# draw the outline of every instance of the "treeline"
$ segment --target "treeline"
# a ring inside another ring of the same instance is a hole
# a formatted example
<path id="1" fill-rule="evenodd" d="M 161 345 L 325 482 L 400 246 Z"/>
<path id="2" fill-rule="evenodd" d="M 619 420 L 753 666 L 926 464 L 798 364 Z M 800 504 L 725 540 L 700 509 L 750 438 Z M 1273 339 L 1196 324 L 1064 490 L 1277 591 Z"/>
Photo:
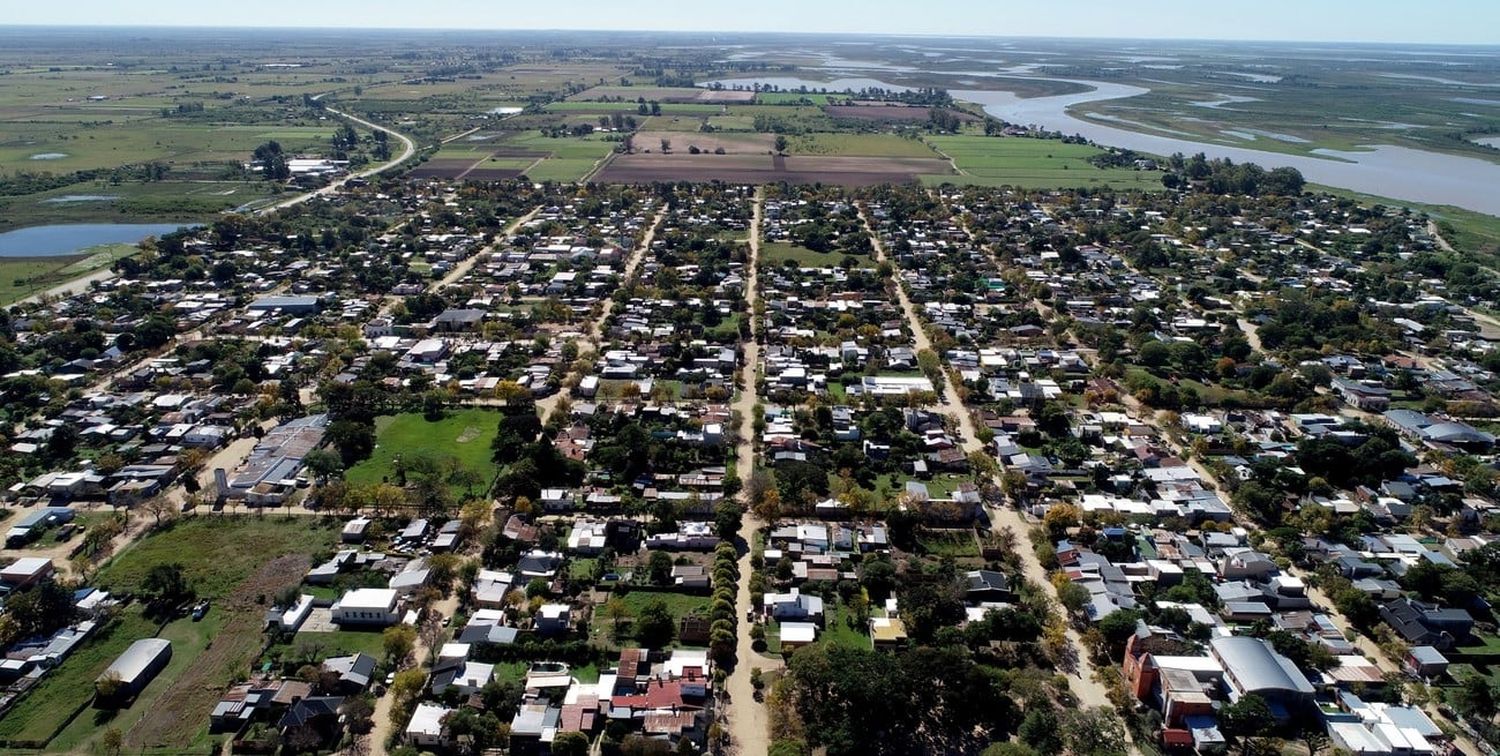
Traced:
<path id="1" fill-rule="evenodd" d="M 107 181 L 114 184 L 130 181 L 151 182 L 164 180 L 170 169 L 165 163 L 151 162 L 110 168 L 90 169 L 61 174 L 42 172 L 19 171 L 11 174 L 0 174 L 0 196 L 23 196 L 58 189 L 80 183 L 95 181 Z"/>
<path id="2" fill-rule="evenodd" d="M 1168 172 L 1162 176 L 1162 184 L 1169 189 L 1201 189 L 1213 194 L 1239 194 L 1252 196 L 1271 195 L 1299 195 L 1307 184 L 1300 171 L 1291 167 L 1276 168 L 1269 171 L 1254 163 L 1235 163 L 1227 158 L 1210 160 L 1201 152 L 1186 158 L 1179 152 L 1171 156 L 1167 164 Z"/>

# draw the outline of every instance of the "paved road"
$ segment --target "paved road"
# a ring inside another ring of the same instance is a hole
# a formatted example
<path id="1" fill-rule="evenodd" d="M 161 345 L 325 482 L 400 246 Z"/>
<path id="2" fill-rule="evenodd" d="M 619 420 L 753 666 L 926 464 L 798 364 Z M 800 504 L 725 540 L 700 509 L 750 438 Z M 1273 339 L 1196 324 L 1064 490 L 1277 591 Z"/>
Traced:
<path id="1" fill-rule="evenodd" d="M 382 173 L 401 164 L 410 159 L 416 154 L 416 144 L 411 138 L 394 130 L 354 115 L 329 107 L 324 107 L 326 112 L 378 132 L 382 132 L 394 137 L 403 144 L 403 150 L 401 154 L 386 162 L 351 174 L 333 182 L 324 187 L 268 206 L 255 211 L 256 214 L 265 214 L 297 205 L 316 197 L 329 195 L 338 192 L 351 180 L 365 178 Z"/>
<path id="2" fill-rule="evenodd" d="M 763 524 L 750 510 L 747 497 L 742 490 L 741 499 L 745 507 L 740 530 L 748 544 L 738 561 L 739 579 L 735 608 L 739 620 L 736 653 L 737 665 L 725 684 L 729 701 L 726 712 L 733 753 L 743 756 L 757 756 L 767 753 L 769 746 L 768 718 L 764 704 L 755 700 L 751 676 L 751 669 L 774 670 L 784 667 L 782 660 L 763 656 L 754 650 L 750 632 L 753 623 L 744 620 L 755 602 L 748 583 L 752 570 L 749 544 Z M 757 190 L 750 233 L 746 281 L 746 298 L 751 320 L 751 339 L 743 344 L 745 358 L 740 377 L 741 386 L 731 408 L 741 421 L 736 451 L 736 470 L 742 484 L 747 484 L 754 470 L 756 440 L 753 428 L 753 410 L 759 399 L 757 394 L 761 349 L 756 337 L 755 305 L 759 300 L 757 265 L 763 212 L 764 188 Z"/>

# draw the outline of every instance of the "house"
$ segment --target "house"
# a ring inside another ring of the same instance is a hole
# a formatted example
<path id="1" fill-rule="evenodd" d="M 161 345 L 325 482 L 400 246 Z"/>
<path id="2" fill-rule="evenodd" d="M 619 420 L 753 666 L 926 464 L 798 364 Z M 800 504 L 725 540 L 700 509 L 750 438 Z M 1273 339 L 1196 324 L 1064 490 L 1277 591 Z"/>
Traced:
<path id="1" fill-rule="evenodd" d="M 359 516 L 346 523 L 340 533 L 341 542 L 348 544 L 362 543 L 365 539 L 372 521 L 370 517 Z"/>
<path id="2" fill-rule="evenodd" d="M 788 621 L 780 623 L 780 643 L 783 653 L 797 649 L 815 642 L 818 629 L 817 625 L 811 622 L 804 622 Z"/>
<path id="3" fill-rule="evenodd" d="M 1415 677 L 1423 679 L 1439 677 L 1445 673 L 1449 664 L 1448 660 L 1437 648 L 1430 646 L 1412 646 L 1407 652 L 1403 661 L 1403 666 L 1407 672 Z"/>
<path id="4" fill-rule="evenodd" d="M 571 607 L 566 604 L 543 604 L 538 610 L 534 618 L 535 628 L 539 634 L 548 635 L 558 635 L 567 633 L 571 626 Z"/>
<path id="5" fill-rule="evenodd" d="M 453 711 L 443 706 L 424 702 L 417 705 L 404 732 L 406 742 L 412 746 L 435 748 L 446 748 L 452 745 L 445 726 L 445 720 Z"/>
<path id="6" fill-rule="evenodd" d="M 1000 572 L 989 570 L 975 570 L 966 573 L 966 601 L 972 605 L 987 603 L 1010 601 L 1011 597 L 1009 589 L 1007 576 Z"/>
<path id="7" fill-rule="evenodd" d="M 0 569 L 0 586 L 9 591 L 15 591 L 35 585 L 51 577 L 55 571 L 55 567 L 50 559 L 39 557 L 23 557 Z"/>
<path id="8" fill-rule="evenodd" d="M 788 593 L 767 593 L 763 595 L 763 611 L 769 616 L 781 622 L 792 621 L 806 621 L 821 625 L 824 617 L 824 605 L 821 597 L 801 594 L 799 589 L 794 588 Z"/>
<path id="9" fill-rule="evenodd" d="M 332 607 L 332 618 L 334 622 L 343 625 L 369 626 L 382 627 L 396 624 L 400 618 L 398 611 L 399 595 L 396 590 L 388 588 L 362 588 L 346 592 Z"/>
<path id="10" fill-rule="evenodd" d="M 341 732 L 340 709 L 344 702 L 343 696 L 311 696 L 300 699 L 289 706 L 277 724 L 286 742 L 315 742 L 328 745 Z"/>
<path id="11" fill-rule="evenodd" d="M 1381 618 L 1395 630 L 1407 643 L 1418 646 L 1431 646 L 1440 651 L 1447 651 L 1468 641 L 1474 622 L 1473 617 L 1463 609 L 1445 608 L 1404 597 L 1381 605 L 1379 610 Z"/>
<path id="12" fill-rule="evenodd" d="M 321 666 L 322 672 L 337 676 L 336 689 L 344 695 L 355 695 L 364 691 L 373 680 L 377 663 L 376 659 L 368 654 L 358 653 L 350 656 L 332 657 L 325 659 Z"/>
<path id="13" fill-rule="evenodd" d="M 431 684 L 432 693 L 439 696 L 452 686 L 465 696 L 471 695 L 483 689 L 494 676 L 494 665 L 460 659 L 441 660 L 433 672 Z"/>
<path id="14" fill-rule="evenodd" d="M 96 680 L 96 706 L 113 705 L 137 696 L 170 661 L 172 653 L 170 640 L 156 638 L 143 638 L 132 643 Z M 106 695 L 105 682 L 118 685 Z"/>

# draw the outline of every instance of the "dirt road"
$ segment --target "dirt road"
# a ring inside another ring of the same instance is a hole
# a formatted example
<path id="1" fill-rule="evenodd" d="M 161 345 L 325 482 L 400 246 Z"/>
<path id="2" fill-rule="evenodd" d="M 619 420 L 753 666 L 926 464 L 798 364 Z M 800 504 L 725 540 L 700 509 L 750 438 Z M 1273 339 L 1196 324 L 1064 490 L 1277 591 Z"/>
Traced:
<path id="1" fill-rule="evenodd" d="M 1047 577 L 1047 573 L 1029 546 L 1027 535 L 1032 526 L 1018 511 L 1008 507 L 987 507 L 992 529 L 997 532 L 1009 528 L 1015 535 L 1023 573 L 1028 580 L 1042 587 L 1056 601 L 1056 591 Z M 1106 689 L 1094 678 L 1094 669 L 1082 645 L 1080 636 L 1069 624 L 1067 632 L 1068 639 L 1078 653 L 1077 669 L 1067 677 L 1070 690 L 1083 706 L 1113 708 Z M 945 370 L 941 411 L 954 420 L 961 445 L 966 453 L 988 453 L 979 439 L 971 414 L 960 402 L 957 388 L 950 373 Z M 913 305 L 899 279 L 896 283 L 897 297 L 910 327 L 914 333 L 918 350 L 931 349 L 931 343 Z M 861 204 L 860 214 L 880 262 L 888 262 L 885 245 L 870 221 L 867 209 Z"/>
<path id="2" fill-rule="evenodd" d="M 752 669 L 773 670 L 784 667 L 780 660 L 763 656 L 754 650 L 750 633 L 751 623 L 741 619 L 738 628 L 736 651 L 737 664 L 726 684 L 729 702 L 726 713 L 733 752 L 745 756 L 765 754 L 769 748 L 768 718 L 764 704 L 755 700 L 751 676 Z M 742 483 L 747 483 L 754 470 L 755 442 L 753 427 L 753 411 L 759 400 L 757 393 L 761 350 L 756 336 L 757 326 L 754 311 L 759 298 L 757 266 L 765 191 L 757 190 L 751 227 L 746 279 L 747 303 L 751 320 L 751 339 L 743 344 L 745 358 L 740 375 L 740 388 L 731 408 L 740 421 L 740 431 L 736 449 L 736 470 Z M 741 530 L 747 544 L 738 561 L 740 577 L 735 605 L 736 616 L 743 618 L 750 612 L 755 598 L 750 592 L 749 578 L 752 571 L 750 543 L 754 533 L 764 524 L 750 512 L 747 499 L 742 493 L 742 502 L 745 506 Z"/>
<path id="3" fill-rule="evenodd" d="M 577 345 L 580 358 L 599 351 L 605 328 L 614 310 L 616 303 L 612 297 L 607 297 L 602 300 L 601 310 Z M 622 285 L 631 281 L 648 251 L 668 211 L 663 207 L 656 214 L 650 226 L 640 242 L 627 258 L 621 281 Z M 563 389 L 537 402 L 537 409 L 544 422 L 550 418 L 567 389 Z M 575 372 L 569 374 L 568 379 L 583 377 Z"/>

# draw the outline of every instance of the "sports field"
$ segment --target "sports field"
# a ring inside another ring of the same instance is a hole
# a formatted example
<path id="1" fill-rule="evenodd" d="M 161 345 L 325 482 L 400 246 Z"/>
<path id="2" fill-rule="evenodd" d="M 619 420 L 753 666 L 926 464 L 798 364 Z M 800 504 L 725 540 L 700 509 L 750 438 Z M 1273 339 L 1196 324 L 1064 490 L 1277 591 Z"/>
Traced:
<path id="1" fill-rule="evenodd" d="M 491 443 L 497 433 L 500 413 L 480 408 L 452 412 L 437 422 L 428 421 L 420 412 L 377 418 L 377 444 L 372 456 L 348 470 L 345 477 L 349 482 L 367 484 L 394 478 L 395 462 L 400 457 L 409 458 L 420 455 L 445 455 L 454 457 L 464 467 L 480 474 L 485 482 L 493 481 L 497 469 L 492 460 Z"/>

